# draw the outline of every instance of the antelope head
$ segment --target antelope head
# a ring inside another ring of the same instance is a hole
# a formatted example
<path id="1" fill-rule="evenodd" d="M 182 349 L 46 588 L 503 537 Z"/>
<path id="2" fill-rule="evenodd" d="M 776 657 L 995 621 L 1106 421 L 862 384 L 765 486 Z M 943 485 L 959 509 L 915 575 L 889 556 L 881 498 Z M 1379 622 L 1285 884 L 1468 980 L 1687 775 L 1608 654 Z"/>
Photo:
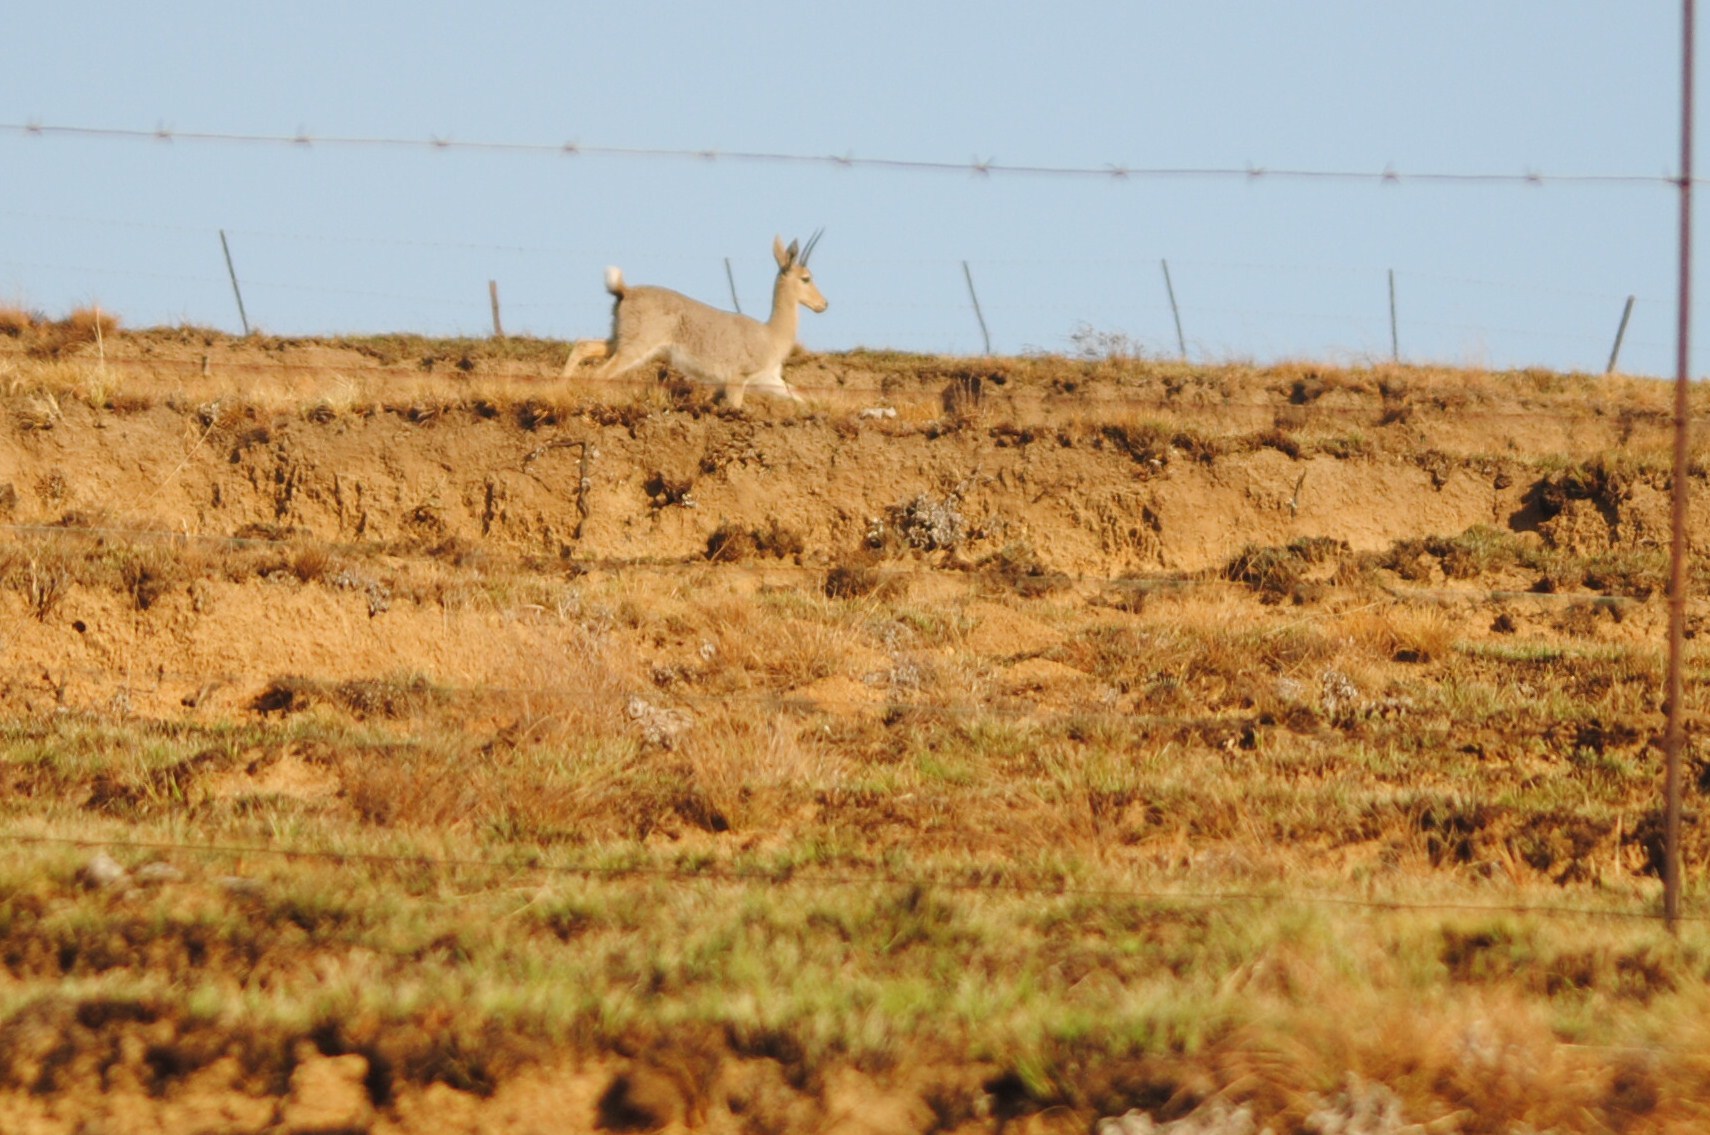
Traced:
<path id="1" fill-rule="evenodd" d="M 815 285 L 808 267 L 808 261 L 824 230 L 820 229 L 811 236 L 804 247 L 793 240 L 786 249 L 778 236 L 774 241 L 774 255 L 779 267 L 779 288 L 787 286 L 796 294 L 798 302 L 816 313 L 825 312 L 828 302 Z"/>

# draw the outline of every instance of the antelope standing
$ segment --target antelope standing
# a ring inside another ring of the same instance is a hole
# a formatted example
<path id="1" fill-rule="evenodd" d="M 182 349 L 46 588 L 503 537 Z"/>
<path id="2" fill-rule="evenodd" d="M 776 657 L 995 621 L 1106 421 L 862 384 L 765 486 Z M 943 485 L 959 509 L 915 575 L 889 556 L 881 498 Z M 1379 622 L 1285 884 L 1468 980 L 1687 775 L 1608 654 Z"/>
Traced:
<path id="1" fill-rule="evenodd" d="M 823 230 L 818 231 L 800 248 L 795 240 L 786 248 L 776 236 L 773 250 L 778 266 L 770 317 L 763 323 L 738 313 L 719 310 L 665 287 L 627 286 L 618 267 L 607 268 L 605 286 L 616 298 L 611 339 L 577 342 L 562 371 L 566 377 L 585 359 L 606 356 L 590 378 L 609 379 L 662 355 L 674 367 L 693 378 L 720 385 L 730 406 L 740 409 L 749 388 L 802 401 L 782 377 L 782 365 L 795 344 L 799 320 L 798 304 L 818 313 L 829 305 L 814 283 L 807 262 Z"/>

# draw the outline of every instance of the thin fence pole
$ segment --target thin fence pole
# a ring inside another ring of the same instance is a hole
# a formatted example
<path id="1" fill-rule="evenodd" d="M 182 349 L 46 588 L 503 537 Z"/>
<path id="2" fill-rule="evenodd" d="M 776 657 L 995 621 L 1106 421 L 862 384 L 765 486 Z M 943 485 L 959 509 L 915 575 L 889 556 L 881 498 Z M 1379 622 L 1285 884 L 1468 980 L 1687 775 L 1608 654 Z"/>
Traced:
<path id="1" fill-rule="evenodd" d="M 1681 99 L 1681 164 L 1679 174 L 1678 292 L 1673 464 L 1671 494 L 1671 534 L 1666 719 L 1663 741 L 1665 768 L 1664 915 L 1672 933 L 1679 930 L 1682 875 L 1680 843 L 1682 753 L 1685 745 L 1683 663 L 1686 584 L 1690 355 L 1690 324 L 1694 85 L 1693 81 L 1695 0 L 1683 0 L 1682 88 Z"/>
<path id="2" fill-rule="evenodd" d="M 738 295 L 730 258 L 725 256 L 724 264 L 732 298 L 734 310 L 739 314 L 743 314 Z"/>
<path id="3" fill-rule="evenodd" d="M 226 264 L 236 300 L 244 335 L 247 337 L 250 333 L 250 328 L 228 242 L 225 232 L 221 229 L 219 235 Z"/>
<path id="4" fill-rule="evenodd" d="M 496 280 L 489 279 L 489 291 L 493 329 L 493 337 L 503 339 L 505 335 L 502 327 L 498 286 Z"/>
<path id="5" fill-rule="evenodd" d="M 1167 294 L 1170 304 L 1178 343 L 1179 355 L 1185 361 L 1187 357 L 1187 352 L 1180 313 L 1176 295 L 1168 266 L 1167 259 L 1161 259 L 1161 265 Z"/>
<path id="6" fill-rule="evenodd" d="M 1392 344 L 1392 360 L 1399 363 L 1399 344 L 1395 276 L 1394 269 L 1388 269 L 1388 289 L 1390 324 Z"/>
<path id="7" fill-rule="evenodd" d="M 989 356 L 991 352 L 991 343 L 988 329 L 978 299 L 968 262 L 963 260 L 962 265 L 973 308 L 980 327 L 984 343 L 985 354 Z"/>
<path id="8" fill-rule="evenodd" d="M 1622 315 L 1620 319 L 1611 353 L 1606 367 L 1605 374 L 1611 374 L 1615 372 L 1619 355 L 1635 302 L 1635 296 L 1629 295 L 1626 299 Z"/>

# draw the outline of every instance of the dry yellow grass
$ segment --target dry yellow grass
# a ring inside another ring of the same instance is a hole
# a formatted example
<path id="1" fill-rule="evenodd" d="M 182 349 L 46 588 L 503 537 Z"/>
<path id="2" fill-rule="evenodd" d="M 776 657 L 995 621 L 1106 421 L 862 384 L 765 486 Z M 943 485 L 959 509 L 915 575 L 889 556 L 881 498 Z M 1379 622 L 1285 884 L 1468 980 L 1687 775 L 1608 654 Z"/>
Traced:
<path id="1" fill-rule="evenodd" d="M 35 314 L 20 306 L 0 303 L 0 335 L 16 338 L 20 337 L 32 330 L 38 324 Z"/>
<path id="2" fill-rule="evenodd" d="M 616 1083 L 636 1065 L 693 1066 L 682 1115 L 831 1118 L 827 1084 L 857 1072 L 962 1130 L 1063 1121 L 1079 1129 L 1137 1103 L 1178 1115 L 1212 1096 L 1245 1103 L 1288 1132 L 1356 1078 L 1394 1093 L 1408 1120 L 1467 1131 L 1692 1130 L 1709 1095 L 1703 923 L 1670 939 L 1655 921 L 1657 600 L 1598 608 L 1592 577 L 1643 582 L 1639 560 L 1477 526 L 1366 549 L 1284 535 L 1194 570 L 1030 571 L 1103 550 L 1055 512 L 1024 510 L 1090 468 L 1130 489 L 1134 525 L 1161 514 L 1189 473 L 1398 462 L 1414 480 L 1489 468 L 1507 417 L 1564 416 L 1603 446 L 1610 404 L 1647 410 L 1654 388 L 1542 375 L 982 359 L 983 400 L 945 406 L 973 363 L 861 357 L 859 378 L 925 406 L 866 426 L 847 409 L 738 416 L 659 384 L 619 400 L 480 371 L 534 362 L 463 344 L 240 345 L 161 336 L 189 353 L 170 374 L 5 355 L 13 519 L 81 524 L 18 538 L 0 557 L 0 621 L 15 676 L 0 685 L 0 835 L 11 841 L 0 892 L 12 983 L 0 997 L 0 1104 L 151 1073 L 163 1099 L 236 1052 L 252 1098 L 289 1079 L 299 1041 L 361 1054 L 397 1116 L 435 1084 L 493 1095 L 572 1058 Z M 886 504 L 964 484 L 960 533 L 931 548 L 868 538 L 873 515 L 844 501 L 781 518 L 778 501 L 813 438 L 849 461 L 923 455 L 876 472 Z M 1503 454 L 1499 474 L 1619 509 L 1616 488 L 1652 490 L 1649 445 L 1635 432 L 1628 450 Z M 544 445 L 595 437 L 590 530 L 631 557 L 586 558 L 572 539 L 582 453 Z M 645 487 L 667 465 L 695 479 L 691 500 L 734 484 L 713 515 Z M 132 873 L 124 894 L 78 881 L 95 842 Z M 765 1102 L 718 1077 L 769 1062 L 781 1087 Z M 708 559 L 706 535 L 725 523 L 752 541 L 745 558 Z M 123 483 L 91 491 L 88 471 L 129 439 Z M 467 477 L 448 434 L 500 437 Z M 540 515 L 548 519 L 509 545 L 478 526 Z M 1258 518 L 1287 512 L 1270 478 L 1247 489 Z M 49 1037 L 66 1058 L 45 1081 L 27 1038 Z M 1702 903 L 1704 834 L 1692 831 L 1691 902 Z M 279 369 L 199 372 L 201 352 Z M 1052 463 L 1086 451 L 1107 462 L 1049 480 Z M 1162 520 L 1126 550 L 1180 548 Z M 337 480 L 309 471 L 308 442 L 328 443 Z M 869 587 L 828 587 L 840 563 L 876 574 Z M 1366 448 L 1332 448 L 1349 420 L 1370 435 Z M 143 344 L 131 332 L 108 344 L 110 364 Z M 384 463 L 354 447 L 384 437 Z"/>

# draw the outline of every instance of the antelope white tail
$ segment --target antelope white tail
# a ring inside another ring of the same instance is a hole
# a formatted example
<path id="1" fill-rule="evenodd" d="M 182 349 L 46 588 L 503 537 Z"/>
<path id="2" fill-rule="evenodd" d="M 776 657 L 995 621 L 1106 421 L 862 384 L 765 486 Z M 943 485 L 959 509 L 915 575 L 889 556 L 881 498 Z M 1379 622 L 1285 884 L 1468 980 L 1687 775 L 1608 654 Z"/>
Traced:
<path id="1" fill-rule="evenodd" d="M 569 376 L 582 361 L 603 355 L 606 359 L 589 376 L 596 380 L 608 379 L 662 356 L 672 366 L 695 379 L 720 385 L 730 406 L 740 408 L 749 388 L 802 401 L 782 376 L 782 365 L 795 345 L 801 306 L 822 313 L 829 304 L 816 285 L 807 263 L 823 229 L 801 246 L 795 241 L 786 248 L 779 237 L 774 240 L 773 253 L 778 266 L 770 316 L 766 322 L 718 309 L 666 288 L 627 285 L 617 267 L 606 269 L 605 286 L 616 298 L 611 336 L 607 341 L 578 341 L 567 360 L 562 374 Z"/>

